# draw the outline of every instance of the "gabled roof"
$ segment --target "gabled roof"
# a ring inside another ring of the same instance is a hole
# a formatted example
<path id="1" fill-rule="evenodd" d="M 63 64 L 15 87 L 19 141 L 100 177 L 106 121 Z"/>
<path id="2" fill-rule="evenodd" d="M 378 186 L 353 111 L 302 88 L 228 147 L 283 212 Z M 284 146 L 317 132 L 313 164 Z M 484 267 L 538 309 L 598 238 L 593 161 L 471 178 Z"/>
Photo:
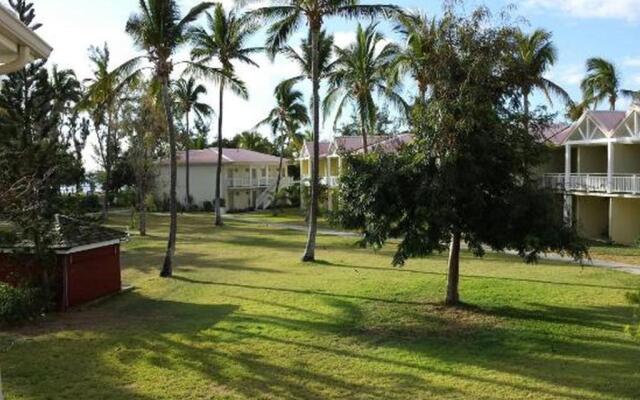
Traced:
<path id="1" fill-rule="evenodd" d="M 385 139 L 369 145 L 369 151 L 373 151 L 392 152 L 398 151 L 401 147 L 408 144 L 413 143 L 414 139 L 414 134 L 405 133 L 397 136 L 387 137 Z M 363 152 L 363 148 L 357 150 L 358 154 Z"/>
<path id="2" fill-rule="evenodd" d="M 313 142 L 305 141 L 303 145 L 303 151 L 301 155 L 302 158 L 310 158 L 313 153 Z M 319 144 L 319 157 L 326 157 L 329 153 L 329 149 L 332 143 L 327 141 L 321 141 Z"/>
<path id="3" fill-rule="evenodd" d="M 274 164 L 279 163 L 279 157 L 244 149 L 237 149 L 223 148 L 222 157 L 222 164 L 243 163 L 261 163 Z M 189 150 L 190 165 L 217 165 L 218 157 L 218 153 L 217 148 L 210 148 L 202 150 Z M 178 165 L 186 165 L 186 152 L 180 150 L 177 155 L 178 161 Z M 161 164 L 165 165 L 169 164 L 169 160 L 164 159 Z"/>
<path id="4" fill-rule="evenodd" d="M 102 243 L 126 240 L 128 236 L 125 232 L 105 227 L 82 220 L 62 215 L 55 215 L 52 228 L 53 243 L 51 247 L 54 250 L 66 250 L 83 246 L 98 244 Z M 27 249 L 33 247 L 33 242 L 29 241 L 20 241 L 16 243 L 0 243 L 0 248 L 22 248 Z"/>
<path id="5" fill-rule="evenodd" d="M 332 154 L 339 152 L 354 152 L 364 149 L 362 136 L 342 136 L 340 137 L 336 137 L 333 142 L 329 149 L 329 153 Z M 370 147 L 389 139 L 389 136 L 367 136 L 367 146 Z"/>
<path id="6" fill-rule="evenodd" d="M 590 116 L 599 124 L 600 124 L 604 131 L 607 132 L 613 131 L 623 120 L 626 117 L 627 113 L 623 111 L 599 111 L 589 110 L 585 113 Z"/>

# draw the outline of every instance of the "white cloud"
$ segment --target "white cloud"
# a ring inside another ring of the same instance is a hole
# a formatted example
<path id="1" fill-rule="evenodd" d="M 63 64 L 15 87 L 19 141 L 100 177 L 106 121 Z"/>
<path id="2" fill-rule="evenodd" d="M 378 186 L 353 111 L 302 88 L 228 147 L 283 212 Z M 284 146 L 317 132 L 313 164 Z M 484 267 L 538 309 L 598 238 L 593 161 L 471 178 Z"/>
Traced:
<path id="1" fill-rule="evenodd" d="M 333 33 L 334 37 L 334 44 L 339 47 L 344 48 L 350 45 L 356 41 L 356 35 L 355 31 L 340 31 Z"/>
<path id="2" fill-rule="evenodd" d="M 575 86 L 579 84 L 584 77 L 584 66 L 579 64 L 571 64 L 565 65 L 558 66 L 551 70 L 546 76 L 550 80 L 561 86 Z"/>
<path id="3" fill-rule="evenodd" d="M 619 19 L 629 21 L 637 21 L 640 17 L 640 0 L 526 0 L 526 5 L 531 8 L 537 8 L 547 10 L 554 10 L 569 14 L 572 16 L 580 18 L 602 18 Z"/>
<path id="4" fill-rule="evenodd" d="M 623 65 L 627 67 L 634 67 L 632 68 L 640 67 L 640 57 L 626 57 L 623 62 Z"/>

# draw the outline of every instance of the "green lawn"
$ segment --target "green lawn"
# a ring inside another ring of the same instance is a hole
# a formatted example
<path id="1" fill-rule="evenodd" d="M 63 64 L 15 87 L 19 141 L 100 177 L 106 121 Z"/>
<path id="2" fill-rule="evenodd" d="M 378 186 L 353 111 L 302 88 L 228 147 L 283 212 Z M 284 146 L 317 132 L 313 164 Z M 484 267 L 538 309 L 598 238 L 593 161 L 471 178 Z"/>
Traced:
<path id="1" fill-rule="evenodd" d="M 0 366 L 7 399 L 427 399 L 431 398 L 470 399 L 638 399 L 640 392 L 640 344 L 623 334 L 624 325 L 632 321 L 633 310 L 625 304 L 624 293 L 640 286 L 640 277 L 601 269 L 546 264 L 528 267 L 512 257 L 491 255 L 480 261 L 464 255 L 461 294 L 470 307 L 450 311 L 438 305 L 445 287 L 445 256 L 414 260 L 401 270 L 389 267 L 391 248 L 377 254 L 353 247 L 350 238 L 320 237 L 317 265 L 299 263 L 305 233 L 268 228 L 256 223 L 231 221 L 222 229 L 213 229 L 210 215 L 181 215 L 176 277 L 168 281 L 156 278 L 163 256 L 168 219 L 152 217 L 150 238 L 136 238 L 123 249 L 124 278 L 139 289 L 80 311 L 48 319 L 36 325 L 0 334 Z M 127 225 L 127 217 L 111 222 L 118 227 Z"/>

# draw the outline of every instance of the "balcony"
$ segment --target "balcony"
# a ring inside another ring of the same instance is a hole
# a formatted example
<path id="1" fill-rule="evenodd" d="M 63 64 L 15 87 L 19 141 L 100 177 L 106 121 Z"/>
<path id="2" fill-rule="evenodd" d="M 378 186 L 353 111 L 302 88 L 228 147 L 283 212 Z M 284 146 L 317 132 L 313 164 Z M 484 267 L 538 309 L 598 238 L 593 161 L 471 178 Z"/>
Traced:
<path id="1" fill-rule="evenodd" d="M 572 192 L 600 193 L 623 194 L 627 194 L 636 195 L 640 194 L 640 175 L 632 174 L 613 174 L 611 181 L 611 187 L 609 187 L 608 174 L 570 174 L 567 182 L 565 174 L 545 174 L 543 177 L 543 186 L 555 190 L 560 190 Z"/>

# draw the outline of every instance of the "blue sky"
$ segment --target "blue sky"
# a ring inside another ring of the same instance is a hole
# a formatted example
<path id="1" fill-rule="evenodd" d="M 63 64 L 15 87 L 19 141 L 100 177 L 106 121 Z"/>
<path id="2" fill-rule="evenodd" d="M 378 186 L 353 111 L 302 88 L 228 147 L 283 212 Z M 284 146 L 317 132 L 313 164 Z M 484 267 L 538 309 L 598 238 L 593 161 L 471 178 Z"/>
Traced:
<path id="1" fill-rule="evenodd" d="M 523 0 L 512 2 L 501 0 L 467 0 L 465 8 L 470 10 L 479 5 L 486 5 L 496 13 L 510 4 L 518 4 L 512 14 L 528 20 L 525 29 L 543 28 L 552 31 L 559 51 L 559 63 L 549 72 L 548 77 L 565 88 L 576 99 L 580 99 L 579 82 L 585 72 L 584 64 L 586 59 L 593 56 L 603 57 L 613 62 L 619 67 L 623 80 L 623 88 L 640 89 L 640 48 L 636 45 L 640 32 L 640 0 Z M 123 31 L 128 16 L 134 11 L 137 0 L 32 0 L 36 5 L 37 19 L 45 25 L 39 32 L 54 48 L 51 61 L 63 67 L 76 70 L 80 78 L 87 78 L 92 72 L 87 57 L 87 47 L 108 42 L 112 50 L 114 66 L 137 54 L 131 42 Z M 243 66 L 238 69 L 239 76 L 246 81 L 252 96 L 248 103 L 229 94 L 225 109 L 225 137 L 230 137 L 244 130 L 252 128 L 256 122 L 263 118 L 273 105 L 272 90 L 278 82 L 297 73 L 295 66 L 285 60 L 278 60 L 274 63 L 269 62 L 263 55 L 257 58 L 261 66 L 259 70 Z M 342 21 L 330 20 L 327 25 L 328 30 L 335 34 L 339 45 L 347 45 L 353 38 L 356 21 Z M 398 0 L 393 2 L 403 7 L 423 10 L 431 16 L 441 13 L 441 0 Z M 90 169 L 95 168 L 90 149 L 86 150 L 86 160 Z M 186 9 L 195 4 L 197 0 L 182 0 L 181 4 Z M 214 100 L 215 86 L 208 84 L 211 103 L 215 104 Z M 332 135 L 329 122 L 322 133 L 325 138 Z M 223 0 L 226 6 L 233 5 L 233 0 Z M 542 104 L 544 99 L 537 95 L 535 101 Z M 624 109 L 627 103 L 622 100 L 618 107 Z M 256 44 L 262 40 L 263 35 L 257 35 Z M 297 45 L 301 34 L 292 41 Z"/>

